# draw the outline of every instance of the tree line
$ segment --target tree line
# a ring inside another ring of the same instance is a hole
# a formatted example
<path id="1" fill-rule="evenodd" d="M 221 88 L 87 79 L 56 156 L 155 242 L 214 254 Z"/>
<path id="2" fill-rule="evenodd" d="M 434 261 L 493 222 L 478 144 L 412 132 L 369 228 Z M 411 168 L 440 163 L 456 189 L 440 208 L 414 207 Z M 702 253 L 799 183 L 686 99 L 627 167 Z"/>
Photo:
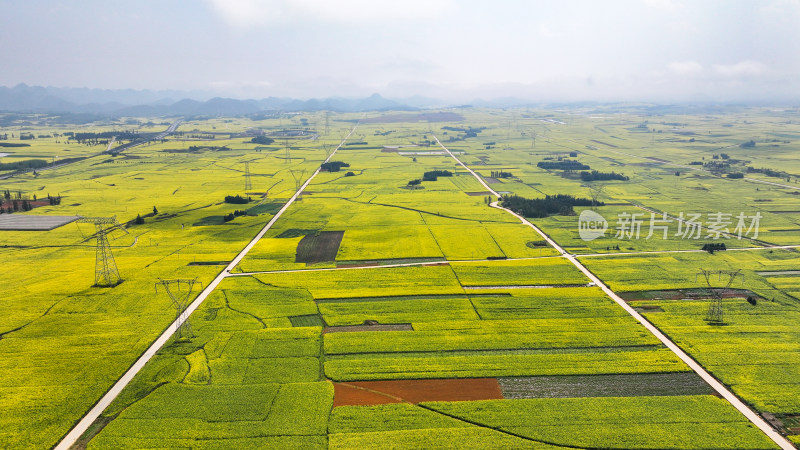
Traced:
<path id="1" fill-rule="evenodd" d="M 591 172 L 583 171 L 580 173 L 581 177 L 581 180 L 585 182 L 613 180 L 628 181 L 629 177 L 624 175 L 613 172 L 600 172 L 596 170 L 592 170 Z"/>
<path id="2" fill-rule="evenodd" d="M 570 171 L 585 170 L 589 170 L 590 166 L 586 165 L 575 160 L 563 160 L 559 161 L 541 161 L 537 163 L 537 167 L 548 170 L 563 170 Z"/>
<path id="3" fill-rule="evenodd" d="M 529 199 L 515 195 L 507 196 L 503 196 L 501 205 L 520 215 L 530 218 L 543 218 L 552 215 L 574 215 L 573 206 L 593 206 L 592 199 L 580 198 L 564 194 L 557 194 L 555 195 L 547 195 L 543 198 Z M 599 206 L 603 206 L 604 202 L 595 202 L 594 205 Z"/>

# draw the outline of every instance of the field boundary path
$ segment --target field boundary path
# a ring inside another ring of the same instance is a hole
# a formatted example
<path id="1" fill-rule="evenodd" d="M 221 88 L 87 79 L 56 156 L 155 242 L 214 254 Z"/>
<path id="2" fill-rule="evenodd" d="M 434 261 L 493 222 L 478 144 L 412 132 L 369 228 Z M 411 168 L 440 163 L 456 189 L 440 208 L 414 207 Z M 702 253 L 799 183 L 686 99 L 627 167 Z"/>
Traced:
<path id="1" fill-rule="evenodd" d="M 640 323 L 695 372 L 709 384 L 713 389 L 730 403 L 781 448 L 785 450 L 792 450 L 797 448 L 782 436 L 760 416 L 746 405 L 726 387 L 706 370 L 656 327 L 630 306 L 578 260 L 576 256 L 567 252 L 539 228 L 520 215 L 506 208 L 499 206 L 497 202 L 492 202 L 491 207 L 503 210 L 516 217 L 524 224 L 530 227 L 540 235 L 563 256 L 582 272 L 620 306 Z M 456 162 L 469 172 L 490 192 L 498 198 L 502 197 L 485 182 L 482 177 L 467 166 L 439 141 L 438 137 L 433 135 L 438 145 L 442 147 Z"/>
<path id="2" fill-rule="evenodd" d="M 230 272 L 247 254 L 294 202 L 320 171 L 320 167 L 314 172 L 265 226 L 261 230 L 240 252 L 206 287 L 185 310 L 185 313 L 169 325 L 166 329 L 117 381 L 62 439 L 54 448 L 58 450 L 67 450 L 72 447 L 111 403 L 132 380 L 135 376 L 146 364 L 167 342 L 188 318 L 216 288 L 226 277 L 233 276 Z M 323 162 L 328 162 L 354 132 L 359 123 L 356 123 L 338 145 Z"/>

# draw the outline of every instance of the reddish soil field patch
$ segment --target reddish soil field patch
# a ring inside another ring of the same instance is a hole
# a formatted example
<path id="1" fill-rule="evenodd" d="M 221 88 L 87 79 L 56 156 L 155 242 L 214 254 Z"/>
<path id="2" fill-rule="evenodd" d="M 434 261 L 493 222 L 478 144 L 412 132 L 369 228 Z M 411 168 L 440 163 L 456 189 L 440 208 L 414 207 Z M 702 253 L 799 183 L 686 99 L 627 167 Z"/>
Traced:
<path id="1" fill-rule="evenodd" d="M 485 180 L 487 184 L 497 184 L 501 183 L 497 178 L 491 177 L 484 177 L 484 181 Z"/>
<path id="2" fill-rule="evenodd" d="M 435 379 L 413 380 L 362 381 L 350 382 L 334 382 L 334 406 L 359 406 L 406 402 L 415 403 L 434 401 L 468 401 L 498 399 L 504 398 L 496 378 L 476 378 L 474 379 Z"/>
<path id="3" fill-rule="evenodd" d="M 485 196 L 492 195 L 491 192 L 487 191 L 482 191 L 478 192 L 466 192 L 467 195 L 472 196 Z"/>

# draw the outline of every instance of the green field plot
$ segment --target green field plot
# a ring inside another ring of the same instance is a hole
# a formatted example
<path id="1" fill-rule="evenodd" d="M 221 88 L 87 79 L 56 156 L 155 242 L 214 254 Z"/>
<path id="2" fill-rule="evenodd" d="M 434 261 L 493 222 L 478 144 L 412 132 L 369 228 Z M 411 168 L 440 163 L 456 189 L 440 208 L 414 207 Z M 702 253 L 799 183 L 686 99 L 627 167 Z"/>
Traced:
<path id="1" fill-rule="evenodd" d="M 674 397 L 499 400 L 491 401 L 423 404 L 428 409 L 492 428 L 498 428 L 535 441 L 556 445 L 602 448 L 683 448 L 690 449 L 715 448 L 750 449 L 775 448 L 774 444 L 725 401 L 712 396 Z"/>
<path id="2" fill-rule="evenodd" d="M 442 252 L 427 226 L 404 225 L 396 227 L 376 227 L 348 228 L 336 259 L 342 261 L 353 261 L 410 258 L 421 258 L 442 257 Z"/>
<path id="3" fill-rule="evenodd" d="M 471 296 L 471 300 L 481 318 L 485 320 L 503 319 L 507 320 L 549 318 L 570 318 L 619 317 L 627 315 L 598 288 L 594 287 L 527 289 L 513 289 L 508 296 L 475 295 Z"/>
<path id="4" fill-rule="evenodd" d="M 261 274 L 252 276 L 263 283 L 279 287 L 288 287 L 303 286 L 317 299 L 387 296 L 400 295 L 411 293 L 423 295 L 428 294 L 463 294 L 463 291 L 451 269 L 446 266 L 436 266 L 432 267 L 413 267 L 375 268 L 360 270 L 341 270 L 304 273 L 300 272 L 273 274 Z"/>
<path id="5" fill-rule="evenodd" d="M 625 317 L 596 319 L 545 319 L 477 321 L 458 320 L 456 312 L 448 322 L 414 323 L 414 331 L 389 331 L 378 334 L 367 332 L 352 336 L 325 335 L 325 351 L 328 355 L 341 354 L 408 352 L 466 352 L 474 350 L 508 350 L 565 349 L 579 347 L 612 350 L 616 347 L 645 346 L 658 346 L 659 342 L 638 324 Z"/>
<path id="6" fill-rule="evenodd" d="M 476 313 L 469 301 L 465 298 L 458 299 L 440 298 L 393 300 L 380 299 L 371 301 L 364 297 L 364 301 L 326 302 L 319 304 L 319 309 L 326 323 L 332 326 L 361 324 L 367 321 L 375 321 L 382 324 L 437 321 L 461 320 L 478 319 Z"/>
<path id="7" fill-rule="evenodd" d="M 254 446 L 286 448 L 298 446 L 317 448 L 324 447 L 326 428 L 326 415 L 332 401 L 332 388 L 330 383 L 275 384 L 238 386 L 185 386 L 169 384 L 157 389 L 116 416 L 87 447 L 92 448 L 134 448 L 153 445 L 170 447 L 195 446 L 194 442 L 203 442 L 203 447 Z"/>
<path id="8" fill-rule="evenodd" d="M 585 284 L 589 281 L 581 272 L 565 259 L 559 258 L 542 259 L 480 262 L 470 263 L 452 263 L 453 270 L 458 277 L 460 283 L 464 286 L 511 286 L 520 285 L 524 286 L 549 285 L 578 285 Z"/>
<path id="9" fill-rule="evenodd" d="M 338 381 L 437 378 L 466 378 L 504 376 L 519 376 L 587 374 L 672 372 L 689 369 L 669 350 L 643 348 L 636 351 L 572 351 L 539 353 L 522 351 L 480 352 L 457 354 L 432 354 L 428 356 L 396 354 L 341 356 L 325 362 L 325 373 L 328 378 Z"/>

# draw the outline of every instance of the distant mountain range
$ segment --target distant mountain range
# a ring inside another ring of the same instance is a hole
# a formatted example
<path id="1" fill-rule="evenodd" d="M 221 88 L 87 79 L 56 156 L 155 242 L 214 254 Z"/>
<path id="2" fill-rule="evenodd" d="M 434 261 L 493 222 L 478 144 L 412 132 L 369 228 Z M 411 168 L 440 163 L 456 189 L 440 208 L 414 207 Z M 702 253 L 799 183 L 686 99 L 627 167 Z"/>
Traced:
<path id="1" fill-rule="evenodd" d="M 327 110 L 339 112 L 350 112 L 396 110 L 414 110 L 435 104 L 435 100 L 416 97 L 406 103 L 388 99 L 376 94 L 360 99 L 337 98 L 301 100 L 271 97 L 258 100 L 244 100 L 217 97 L 209 98 L 201 93 L 193 92 L 137 90 L 109 90 L 78 88 L 61 88 L 34 86 L 20 84 L 11 88 L 0 86 L 0 111 L 9 112 L 44 113 L 85 113 L 112 116 L 150 116 L 243 115 L 279 111 L 312 111 Z M 177 101 L 173 98 L 184 98 Z"/>

